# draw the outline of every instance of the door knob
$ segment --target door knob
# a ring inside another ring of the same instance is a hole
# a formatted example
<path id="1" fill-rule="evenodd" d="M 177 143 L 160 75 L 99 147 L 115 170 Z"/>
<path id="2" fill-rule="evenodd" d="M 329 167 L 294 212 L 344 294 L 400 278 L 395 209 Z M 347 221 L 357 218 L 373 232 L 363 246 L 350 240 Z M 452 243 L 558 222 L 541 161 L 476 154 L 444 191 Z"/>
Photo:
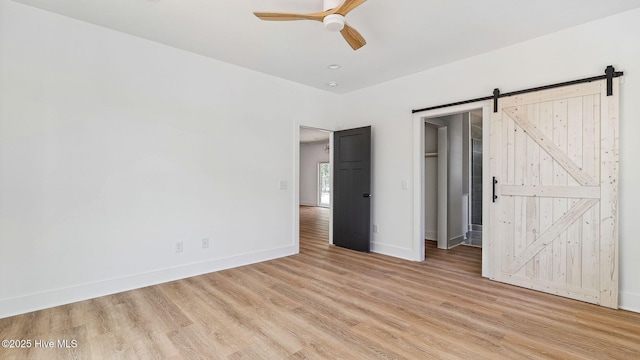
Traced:
<path id="1" fill-rule="evenodd" d="M 364 196 L 362 197 L 368 198 L 372 197 L 372 195 L 367 193 L 366 193 L 362 195 Z"/>

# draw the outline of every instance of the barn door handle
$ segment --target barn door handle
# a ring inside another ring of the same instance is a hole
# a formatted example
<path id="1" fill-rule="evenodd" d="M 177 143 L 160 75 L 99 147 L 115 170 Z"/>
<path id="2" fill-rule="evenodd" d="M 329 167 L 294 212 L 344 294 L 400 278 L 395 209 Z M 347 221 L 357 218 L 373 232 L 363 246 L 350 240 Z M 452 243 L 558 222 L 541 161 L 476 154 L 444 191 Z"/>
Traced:
<path id="1" fill-rule="evenodd" d="M 496 179 L 496 178 L 494 175 L 492 182 L 492 186 L 493 190 L 492 194 L 493 198 L 493 202 L 495 203 L 497 198 L 498 198 L 496 194 L 496 186 L 498 182 Z"/>
<path id="2" fill-rule="evenodd" d="M 372 195 L 367 193 L 366 193 L 362 195 L 364 196 L 362 197 L 368 198 L 372 197 Z"/>

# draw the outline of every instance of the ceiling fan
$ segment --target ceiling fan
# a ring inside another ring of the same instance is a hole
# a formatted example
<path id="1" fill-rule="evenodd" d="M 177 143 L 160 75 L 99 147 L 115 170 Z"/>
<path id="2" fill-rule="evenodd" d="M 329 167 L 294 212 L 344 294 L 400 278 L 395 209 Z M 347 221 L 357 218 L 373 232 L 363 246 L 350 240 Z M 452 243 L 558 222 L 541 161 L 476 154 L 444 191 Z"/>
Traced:
<path id="1" fill-rule="evenodd" d="M 366 44 L 365 40 L 356 30 L 345 23 L 345 16 L 351 11 L 365 2 L 367 0 L 323 0 L 323 7 L 324 11 L 316 13 L 305 14 L 285 13 L 254 12 L 254 15 L 263 20 L 272 21 L 314 20 L 315 21 L 323 22 L 325 29 L 335 32 L 339 31 L 350 46 L 355 50 L 357 50 Z"/>

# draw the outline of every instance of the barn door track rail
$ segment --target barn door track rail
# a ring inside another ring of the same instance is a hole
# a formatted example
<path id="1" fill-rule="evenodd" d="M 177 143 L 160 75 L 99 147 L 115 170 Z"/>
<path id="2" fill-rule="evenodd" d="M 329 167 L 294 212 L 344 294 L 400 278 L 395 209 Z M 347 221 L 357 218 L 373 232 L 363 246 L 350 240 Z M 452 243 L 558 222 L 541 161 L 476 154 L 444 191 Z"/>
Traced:
<path id="1" fill-rule="evenodd" d="M 583 83 L 585 83 L 607 79 L 607 96 L 611 96 L 613 92 L 613 78 L 624 76 L 624 72 L 620 71 L 615 71 L 615 68 L 611 65 L 607 66 L 603 75 L 586 78 L 553 84 L 506 93 L 501 93 L 498 88 L 494 89 L 493 95 L 484 97 L 466 100 L 447 104 L 412 110 L 413 114 L 420 112 L 432 110 L 454 106 L 476 102 L 480 101 L 493 100 L 494 108 L 494 112 L 498 112 L 498 102 L 499 98 L 550 89 Z"/>

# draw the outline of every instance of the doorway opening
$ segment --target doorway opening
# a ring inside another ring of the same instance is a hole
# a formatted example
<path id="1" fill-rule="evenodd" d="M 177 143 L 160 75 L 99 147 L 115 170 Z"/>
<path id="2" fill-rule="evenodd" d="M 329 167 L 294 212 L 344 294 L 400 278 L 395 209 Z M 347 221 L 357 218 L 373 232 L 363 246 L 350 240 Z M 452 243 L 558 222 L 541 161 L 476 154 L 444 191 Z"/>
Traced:
<path id="1" fill-rule="evenodd" d="M 490 185 L 483 175 L 482 170 L 488 168 L 490 159 L 482 154 L 488 152 L 489 141 L 490 103 L 485 101 L 422 112 L 414 116 L 414 161 L 416 192 L 414 199 L 414 247 L 417 261 L 425 260 L 425 241 L 437 241 L 437 248 L 448 249 L 460 245 L 467 245 L 481 247 L 488 238 L 488 228 L 481 225 L 488 221 Z M 483 275 L 487 270 L 486 258 L 487 252 L 482 249 Z"/>
<path id="2" fill-rule="evenodd" d="M 425 119 L 424 139 L 425 153 L 424 167 L 425 187 L 425 240 L 438 241 L 438 248 L 449 249 L 461 245 L 482 246 L 482 112 L 477 110 L 444 116 Z"/>
<path id="3" fill-rule="evenodd" d="M 308 227 L 314 227 L 314 234 L 323 234 L 322 241 L 328 244 L 332 243 L 332 191 L 332 132 L 328 130 L 299 126 L 298 158 L 297 207 L 297 228 L 298 246 L 305 238 L 305 234 Z"/>

